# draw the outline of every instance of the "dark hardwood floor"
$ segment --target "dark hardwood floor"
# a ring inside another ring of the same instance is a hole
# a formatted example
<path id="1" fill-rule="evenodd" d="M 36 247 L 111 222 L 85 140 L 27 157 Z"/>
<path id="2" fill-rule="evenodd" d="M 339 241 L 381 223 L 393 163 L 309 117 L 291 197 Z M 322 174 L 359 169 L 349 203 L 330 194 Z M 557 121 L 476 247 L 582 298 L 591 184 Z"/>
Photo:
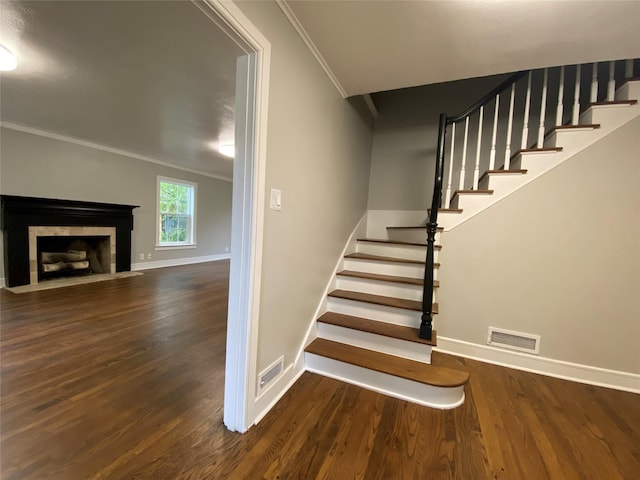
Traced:
<path id="1" fill-rule="evenodd" d="M 638 479 L 640 475 L 640 396 L 526 373 L 435 353 L 433 363 L 466 369 L 471 374 L 466 403 L 455 411 L 441 411 L 421 407 L 306 372 L 263 421 L 244 435 L 228 432 L 222 424 L 228 261 L 204 264 L 147 271 L 144 276 L 20 295 L 1 290 L 1 475 L 2 480 L 104 479 L 449 479 Z"/>

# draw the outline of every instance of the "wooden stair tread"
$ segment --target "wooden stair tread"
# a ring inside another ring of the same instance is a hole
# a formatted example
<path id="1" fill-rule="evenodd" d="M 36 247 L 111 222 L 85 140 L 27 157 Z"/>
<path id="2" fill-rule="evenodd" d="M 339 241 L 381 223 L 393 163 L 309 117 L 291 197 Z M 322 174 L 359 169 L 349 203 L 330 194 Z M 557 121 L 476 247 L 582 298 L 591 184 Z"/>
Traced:
<path id="1" fill-rule="evenodd" d="M 422 312 L 422 301 L 418 301 L 377 295 L 354 291 L 337 289 L 327 294 L 332 297 L 363 302 L 367 303 L 398 308 Z M 432 314 L 438 314 L 438 303 L 432 303 Z"/>
<path id="2" fill-rule="evenodd" d="M 456 196 L 464 194 L 479 195 L 491 195 L 494 193 L 493 190 L 455 190 L 451 198 L 451 202 L 452 201 L 456 198 Z"/>
<path id="3" fill-rule="evenodd" d="M 420 278 L 405 277 L 399 276 L 386 275 L 364 272 L 344 270 L 345 271 L 338 272 L 337 275 L 382 281 L 397 283 L 400 283 L 423 286 L 424 280 Z M 436 279 L 433 283 L 435 287 L 439 287 L 439 283 Z"/>
<path id="4" fill-rule="evenodd" d="M 399 241 L 395 240 L 380 239 L 362 238 L 358 238 L 357 241 L 359 242 L 378 243 L 391 245 L 410 246 L 427 247 L 427 243 Z M 442 250 L 442 245 L 434 245 L 434 250 Z"/>
<path id="5" fill-rule="evenodd" d="M 416 260 L 411 260 L 393 257 L 381 256 L 362 253 L 358 252 L 354 253 L 345 255 L 345 258 L 352 259 L 367 260 L 387 262 L 400 263 L 414 264 L 419 265 L 424 265 L 426 261 Z M 440 263 L 434 263 L 434 266 L 440 266 Z"/>
<path id="6" fill-rule="evenodd" d="M 431 340 L 423 339 L 419 337 L 419 329 L 406 326 L 392 324 L 364 318 L 332 312 L 325 312 L 317 321 L 323 323 L 329 324 L 393 338 L 427 345 L 436 346 L 437 342 L 436 330 L 433 331 Z"/>
<path id="7" fill-rule="evenodd" d="M 514 160 L 515 158 L 523 153 L 547 153 L 560 152 L 564 149 L 561 147 L 544 147 L 542 148 L 534 148 L 520 149 L 515 152 L 510 158 L 510 160 Z"/>
<path id="8" fill-rule="evenodd" d="M 421 225 L 417 226 L 390 226 L 385 228 L 388 230 L 396 230 L 411 229 L 415 229 L 426 230 L 427 226 L 425 225 Z M 439 232 L 443 232 L 445 228 L 441 227 L 437 227 L 437 231 Z"/>
<path id="9" fill-rule="evenodd" d="M 580 124 L 576 125 L 564 125 L 556 126 L 550 130 L 545 134 L 545 138 L 555 132 L 559 130 L 585 129 L 597 129 L 602 126 L 599 124 Z"/>
<path id="10" fill-rule="evenodd" d="M 485 177 L 489 175 L 499 175 L 503 174 L 512 175 L 523 175 L 527 173 L 527 169 L 517 169 L 509 170 L 500 169 L 496 170 L 486 170 L 482 175 L 479 180 L 479 183 L 482 182 Z"/>
<path id="11" fill-rule="evenodd" d="M 439 207 L 438 212 L 443 213 L 462 213 L 463 210 L 461 209 L 447 208 L 440 208 Z M 430 210 L 432 209 L 428 209 L 428 212 L 432 211 Z"/>
<path id="12" fill-rule="evenodd" d="M 305 352 L 318 355 L 394 376 L 437 387 L 450 388 L 462 386 L 468 382 L 469 373 L 433 365 L 427 364 L 389 355 L 320 338 L 316 338 L 310 345 L 305 348 Z"/>
<path id="13" fill-rule="evenodd" d="M 609 101 L 591 102 L 588 106 L 588 107 L 595 106 L 599 106 L 620 105 L 634 105 L 638 103 L 638 100 L 616 100 L 614 101 Z"/>

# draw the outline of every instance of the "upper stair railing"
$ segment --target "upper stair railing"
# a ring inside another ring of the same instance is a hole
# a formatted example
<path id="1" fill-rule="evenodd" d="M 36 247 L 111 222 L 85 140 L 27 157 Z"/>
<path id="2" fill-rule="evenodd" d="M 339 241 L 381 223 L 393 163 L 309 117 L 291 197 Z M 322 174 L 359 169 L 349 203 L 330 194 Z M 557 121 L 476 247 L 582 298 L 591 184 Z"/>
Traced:
<path id="1" fill-rule="evenodd" d="M 445 113 L 440 114 L 436 156 L 435 175 L 433 195 L 427 223 L 427 249 L 424 280 L 422 319 L 420 329 L 420 338 L 432 339 L 432 315 L 434 248 L 439 209 L 452 210 L 458 194 L 471 191 L 479 191 L 480 181 L 480 172 L 510 171 L 511 161 L 524 149 L 543 149 L 546 132 L 558 126 L 579 125 L 581 112 L 594 103 L 615 104 L 615 89 L 627 79 L 632 78 L 639 67 L 637 59 L 557 67 L 517 72 L 463 112 L 454 116 L 449 116 Z M 490 132 L 490 141 L 483 140 L 483 132 Z M 447 128 L 451 126 L 451 135 L 447 135 Z M 469 151 L 475 147 L 474 155 Z M 445 175 L 445 163 L 448 167 Z"/>

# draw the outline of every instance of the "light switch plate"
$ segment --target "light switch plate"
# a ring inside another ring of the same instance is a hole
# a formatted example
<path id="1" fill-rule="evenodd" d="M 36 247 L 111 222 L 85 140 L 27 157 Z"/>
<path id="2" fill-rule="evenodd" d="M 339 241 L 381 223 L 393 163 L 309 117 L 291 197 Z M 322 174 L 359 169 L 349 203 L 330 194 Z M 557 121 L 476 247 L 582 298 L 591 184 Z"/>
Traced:
<path id="1" fill-rule="evenodd" d="M 281 201 L 282 199 L 281 190 L 271 188 L 270 195 L 270 209 L 273 210 L 277 211 L 281 211 Z"/>

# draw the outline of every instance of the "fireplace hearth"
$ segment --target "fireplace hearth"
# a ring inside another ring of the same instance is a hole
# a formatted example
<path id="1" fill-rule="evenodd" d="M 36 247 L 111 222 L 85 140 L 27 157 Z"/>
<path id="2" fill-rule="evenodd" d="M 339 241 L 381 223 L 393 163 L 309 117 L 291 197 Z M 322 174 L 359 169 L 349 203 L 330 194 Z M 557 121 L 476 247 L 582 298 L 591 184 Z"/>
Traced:
<path id="1" fill-rule="evenodd" d="M 70 275 L 125 272 L 131 270 L 131 232 L 133 228 L 133 209 L 138 206 L 41 198 L 0 195 L 2 208 L 1 217 L 3 230 L 5 282 L 8 287 L 34 284 L 53 278 Z"/>

